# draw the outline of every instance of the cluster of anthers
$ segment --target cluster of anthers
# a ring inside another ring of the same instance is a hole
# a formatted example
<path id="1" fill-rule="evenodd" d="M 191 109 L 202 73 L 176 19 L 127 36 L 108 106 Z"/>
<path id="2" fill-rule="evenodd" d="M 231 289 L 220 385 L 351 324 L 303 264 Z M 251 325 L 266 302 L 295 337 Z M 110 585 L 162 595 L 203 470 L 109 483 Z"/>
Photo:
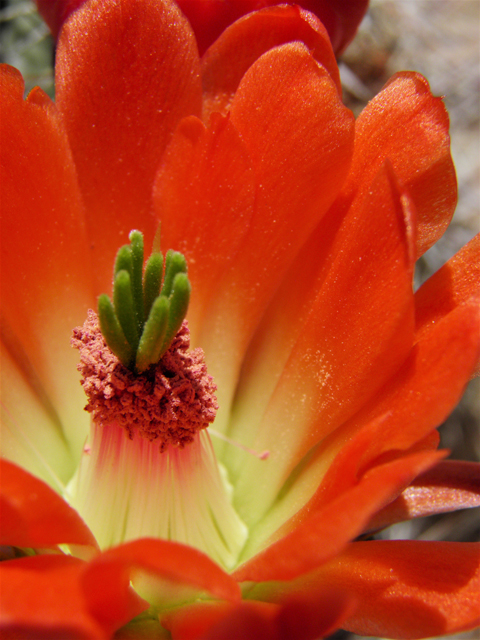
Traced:
<path id="1" fill-rule="evenodd" d="M 199 348 L 189 352 L 190 338 L 187 323 L 184 319 L 188 306 L 190 289 L 185 258 L 179 252 L 170 251 L 166 253 L 164 274 L 162 253 L 154 250 L 143 271 L 143 235 L 138 231 L 132 231 L 129 236 L 131 244 L 123 246 L 117 253 L 114 271 L 113 304 L 107 295 L 101 295 L 98 302 L 98 315 L 91 309 L 83 326 L 75 328 L 71 345 L 80 350 L 80 363 L 78 368 L 82 375 L 82 384 L 89 401 L 85 409 L 90 412 L 97 424 L 122 426 L 132 440 L 137 435 L 158 443 L 163 452 L 168 446 L 181 447 L 192 441 L 196 433 L 213 422 L 218 408 L 215 396 L 216 386 L 206 368 L 203 351 Z"/>

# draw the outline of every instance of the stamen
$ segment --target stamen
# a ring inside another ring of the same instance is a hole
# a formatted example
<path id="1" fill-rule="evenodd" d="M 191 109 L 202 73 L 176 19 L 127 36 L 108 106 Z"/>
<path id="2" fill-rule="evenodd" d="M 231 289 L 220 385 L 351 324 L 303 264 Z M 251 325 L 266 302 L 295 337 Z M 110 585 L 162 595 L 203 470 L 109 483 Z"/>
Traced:
<path id="1" fill-rule="evenodd" d="M 209 432 L 216 437 L 230 444 L 243 450 L 257 458 L 261 460 L 265 460 L 269 458 L 270 454 L 270 450 L 266 450 L 260 453 L 256 451 L 229 438 L 220 432 L 219 432 L 212 428 L 209 428 Z"/>
<path id="2" fill-rule="evenodd" d="M 159 444 L 160 451 L 164 451 L 167 445 L 180 448 L 193 441 L 197 432 L 207 427 L 214 420 L 218 407 L 215 396 L 216 386 L 206 369 L 203 351 L 199 349 L 188 351 L 190 340 L 187 322 L 185 320 L 169 348 L 158 363 L 137 375 L 123 365 L 107 346 L 100 329 L 98 317 L 91 309 L 83 326 L 74 330 L 72 345 L 80 350 L 80 363 L 78 368 L 82 375 L 81 382 L 89 401 L 85 409 L 92 414 L 95 423 L 104 426 L 115 424 L 125 429 L 130 439 L 141 437 Z"/>

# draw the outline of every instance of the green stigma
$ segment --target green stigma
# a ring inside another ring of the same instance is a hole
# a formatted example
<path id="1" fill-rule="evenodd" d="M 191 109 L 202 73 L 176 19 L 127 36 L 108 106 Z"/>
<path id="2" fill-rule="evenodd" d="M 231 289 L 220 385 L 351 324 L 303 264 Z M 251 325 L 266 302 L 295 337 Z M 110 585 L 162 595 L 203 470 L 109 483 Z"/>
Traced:
<path id="1" fill-rule="evenodd" d="M 184 256 L 178 252 L 169 250 L 164 259 L 159 251 L 154 250 L 148 259 L 143 270 L 144 254 L 143 233 L 134 229 L 129 236 L 130 244 L 122 247 L 118 250 L 115 262 L 113 282 L 113 303 L 106 293 L 100 296 L 98 302 L 98 313 L 101 330 L 107 345 L 125 367 L 137 373 L 142 373 L 151 365 L 157 363 L 168 349 L 181 326 L 187 311 L 190 297 L 191 287 L 187 274 L 187 265 Z"/>

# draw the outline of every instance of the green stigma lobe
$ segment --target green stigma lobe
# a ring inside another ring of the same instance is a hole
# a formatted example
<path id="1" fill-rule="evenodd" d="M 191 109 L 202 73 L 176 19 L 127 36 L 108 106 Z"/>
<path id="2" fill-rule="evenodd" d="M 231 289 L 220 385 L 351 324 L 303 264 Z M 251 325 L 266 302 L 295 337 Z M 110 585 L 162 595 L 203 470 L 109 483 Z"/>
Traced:
<path id="1" fill-rule="evenodd" d="M 105 293 L 99 296 L 98 305 L 98 312 L 101 330 L 107 344 L 110 349 L 119 359 L 125 367 L 130 368 L 134 361 L 134 351 L 126 339 L 113 307 L 110 299 Z"/>
<path id="2" fill-rule="evenodd" d="M 158 296 L 152 307 L 141 338 L 136 358 L 136 368 L 139 373 L 143 372 L 147 367 L 159 361 L 166 340 L 167 326 L 169 318 L 169 312 L 170 304 L 168 299 L 163 296 Z"/>
<path id="3" fill-rule="evenodd" d="M 114 267 L 113 304 L 105 294 L 99 297 L 98 310 L 101 330 L 107 344 L 111 350 L 126 367 L 139 373 L 158 362 L 167 350 L 181 326 L 187 311 L 190 297 L 191 287 L 187 274 L 187 265 L 183 254 L 171 250 L 167 252 L 165 263 L 165 274 L 162 285 L 163 257 L 157 250 L 150 256 L 143 272 L 144 250 L 143 234 L 135 230 L 129 234 L 130 244 L 120 248 L 117 254 Z"/>
<path id="4" fill-rule="evenodd" d="M 154 301 L 159 294 L 162 280 L 163 261 L 163 257 L 161 253 L 152 253 L 146 264 L 143 281 L 144 309 L 145 317 L 148 317 L 149 314 Z"/>

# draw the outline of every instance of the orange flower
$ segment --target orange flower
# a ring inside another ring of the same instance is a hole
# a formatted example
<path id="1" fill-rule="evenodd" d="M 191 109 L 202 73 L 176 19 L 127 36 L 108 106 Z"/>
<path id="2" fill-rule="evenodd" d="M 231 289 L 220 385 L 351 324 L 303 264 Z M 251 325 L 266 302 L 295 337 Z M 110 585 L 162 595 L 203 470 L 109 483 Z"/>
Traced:
<path id="1" fill-rule="evenodd" d="M 456 191 L 445 109 L 419 74 L 402 73 L 394 77 L 356 120 L 341 103 L 338 71 L 326 31 L 312 14 L 286 5 L 251 14 L 229 27 L 199 61 L 193 33 L 173 2 L 154 0 L 89 0 L 64 23 L 57 52 L 55 105 L 37 88 L 24 101 L 22 77 L 11 67 L 2 67 L 2 260 L 3 436 L 1 545 L 14 545 L 9 561 L 0 564 L 2 632 L 7 637 L 106 638 L 132 620 L 116 637 L 220 638 L 313 639 L 341 627 L 371 635 L 418 638 L 470 629 L 478 624 L 479 544 L 354 540 L 364 533 L 402 519 L 478 504 L 478 465 L 441 462 L 436 427 L 453 408 L 478 361 L 478 236 L 413 295 L 412 277 L 415 260 L 442 235 L 454 210 Z M 84 447 L 89 428 L 70 338 L 73 327 L 82 323 L 97 294 L 108 289 L 114 253 L 132 228 L 142 229 L 151 244 L 157 220 L 162 222 L 162 243 L 186 254 L 193 289 L 188 318 L 194 347 L 201 345 L 218 387 L 219 410 L 214 429 L 247 447 L 271 454 L 265 461 L 223 442 L 212 450 L 207 431 L 183 449 L 151 456 L 176 465 L 168 479 L 171 492 L 155 500 L 164 484 L 151 482 L 161 465 L 121 467 L 111 451 L 88 476 L 99 449 Z M 83 477 L 98 479 L 87 492 Z"/>

